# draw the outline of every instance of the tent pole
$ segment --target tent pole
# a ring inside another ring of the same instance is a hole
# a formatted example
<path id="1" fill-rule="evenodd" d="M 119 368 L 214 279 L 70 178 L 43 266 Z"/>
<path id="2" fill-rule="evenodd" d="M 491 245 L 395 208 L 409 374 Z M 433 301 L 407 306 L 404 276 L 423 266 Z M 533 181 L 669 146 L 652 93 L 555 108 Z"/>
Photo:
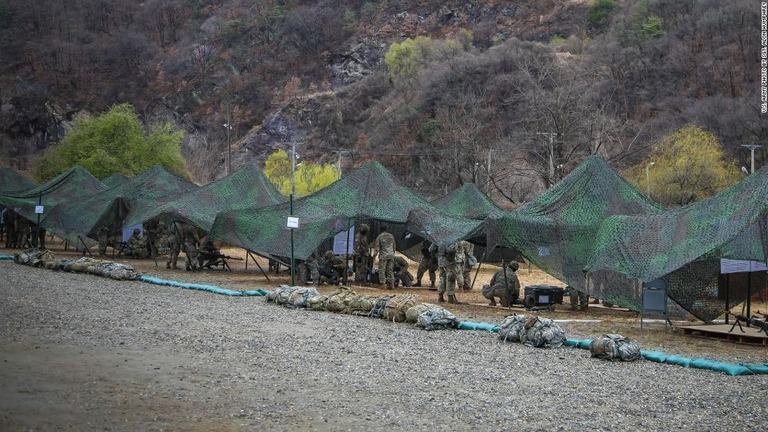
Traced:
<path id="1" fill-rule="evenodd" d="M 488 249 L 487 247 L 484 251 L 482 259 L 478 262 L 478 266 L 475 273 L 470 289 L 471 291 L 474 287 L 474 285 L 479 274 L 480 268 L 481 266 L 488 254 Z"/>
<path id="2" fill-rule="evenodd" d="M 348 278 L 349 256 L 349 248 L 350 226 L 350 218 L 347 221 L 347 228 L 346 232 L 347 234 L 346 238 L 345 251 L 345 264 L 343 280 L 343 285 L 348 285 Z"/>
<path id="3" fill-rule="evenodd" d="M 295 270 L 294 247 L 294 229 L 290 227 L 291 258 L 290 256 L 291 270 L 291 286 L 295 286 Z M 289 198 L 290 204 L 290 215 L 293 216 L 293 193 L 291 193 Z M 292 155 L 292 158 L 295 162 L 295 155 Z"/>

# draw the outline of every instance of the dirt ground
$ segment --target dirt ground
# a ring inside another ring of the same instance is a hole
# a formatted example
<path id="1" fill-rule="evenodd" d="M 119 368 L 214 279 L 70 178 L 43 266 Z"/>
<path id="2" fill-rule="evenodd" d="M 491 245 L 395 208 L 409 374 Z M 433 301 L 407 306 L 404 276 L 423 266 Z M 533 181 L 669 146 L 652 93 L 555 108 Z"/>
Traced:
<path id="1" fill-rule="evenodd" d="M 567 323 L 566 334 L 569 338 L 592 338 L 608 333 L 617 333 L 638 341 L 642 349 L 657 350 L 692 357 L 701 357 L 732 362 L 765 362 L 768 351 L 763 345 L 738 344 L 731 341 L 698 337 L 683 334 L 677 327 L 705 324 L 695 320 L 683 321 L 670 317 L 675 328 L 665 324 L 658 316 L 648 315 L 641 330 L 639 313 L 618 307 L 606 307 L 592 299 L 587 311 L 571 311 L 567 294 L 561 305 L 555 305 L 554 310 L 541 310 L 536 312 L 542 316 Z M 290 273 L 283 265 L 279 274 L 269 272 L 267 260 L 239 248 L 223 247 L 222 253 L 235 258 L 227 260 L 232 271 L 227 271 L 219 267 L 193 272 L 183 270 L 183 265 L 177 270 L 165 269 L 165 258 L 149 259 L 111 258 L 118 262 L 131 265 L 140 273 L 167 279 L 209 284 L 235 290 L 271 289 L 292 283 Z M 507 316 L 513 314 L 531 314 L 520 305 L 509 308 L 499 306 L 491 307 L 480 292 L 483 285 L 489 282 L 498 267 L 491 265 L 480 265 L 479 271 L 473 270 L 473 290 L 466 292 L 457 292 L 457 298 L 462 304 L 451 305 L 445 304 L 460 320 L 498 324 Z M 426 274 L 422 281 L 424 288 L 397 288 L 393 291 L 384 290 L 382 286 L 366 286 L 356 285 L 351 276 L 346 284 L 361 295 L 380 296 L 390 294 L 412 294 L 418 296 L 418 302 L 437 303 L 437 292 L 428 288 L 429 280 Z M 523 286 L 543 284 L 563 287 L 563 283 L 534 267 L 523 263 L 517 273 Z M 66 250 L 58 241 L 47 246 L 57 257 L 62 256 L 78 257 L 82 254 L 71 249 Z M 752 303 L 752 311 L 768 311 L 768 300 L 755 296 Z M 327 295 L 337 290 L 337 286 L 323 284 L 317 290 Z M 411 262 L 409 270 L 415 276 L 418 263 Z M 19 251 L 0 249 L 0 254 L 12 254 Z M 741 305 L 732 310 L 736 313 L 741 312 Z M 182 252 L 178 263 L 183 264 L 184 256 Z"/>
<path id="2" fill-rule="evenodd" d="M 258 378 L 255 366 L 251 376 L 228 376 L 205 355 L 179 357 L 158 347 L 137 351 L 62 344 L 41 343 L 37 341 L 15 341 L 3 345 L 3 366 L 0 370 L 0 389 L 23 389 L 15 392 L 0 392 L 0 406 L 14 406 L 14 412 L 0 417 L 0 430 L 41 430 L 249 430 L 240 419 L 252 419 L 257 414 L 232 408 L 228 401 L 245 391 L 243 386 Z M 570 311 L 567 296 L 563 304 L 537 313 L 561 322 L 569 338 L 593 338 L 606 333 L 618 333 L 636 340 L 642 349 L 655 350 L 691 357 L 700 357 L 732 362 L 764 363 L 768 360 L 765 346 L 742 345 L 727 341 L 692 337 L 672 330 L 661 322 L 646 323 L 641 330 L 638 314 L 621 308 L 591 304 L 587 311 Z M 166 269 L 164 260 L 113 258 L 118 262 L 133 266 L 140 273 L 166 279 L 214 285 L 235 290 L 272 289 L 291 282 L 289 272 L 267 273 L 267 260 L 247 255 L 242 249 L 225 248 L 222 253 L 241 259 L 229 259 L 232 272 L 217 268 L 194 272 Z M 532 313 L 519 306 L 511 308 L 490 307 L 480 293 L 480 287 L 488 282 L 497 268 L 483 265 L 477 273 L 472 291 L 457 293 L 462 304 L 445 304 L 460 320 L 498 324 L 506 315 Z M 349 284 L 355 291 L 363 295 L 414 294 L 420 302 L 437 303 L 437 292 L 427 288 L 400 288 L 389 292 L 378 287 Z M 560 282 L 537 269 L 523 265 L 518 272 L 522 285 L 547 284 L 562 286 Z M 82 254 L 55 243 L 48 245 L 54 256 L 76 258 Z M 311 424 L 277 422 L 275 430 L 315 430 Z M 317 290 L 326 295 L 336 290 L 338 286 L 320 285 Z M 228 389 L 231 395 L 219 400 L 210 395 L 220 395 L 219 388 Z M 204 398 L 206 409 L 192 409 Z M 13 254 L 19 250 L 0 249 L 0 254 Z M 201 322 L 216 322 L 214 318 L 205 316 Z M 753 307 L 765 310 L 767 305 L 757 303 Z M 163 295 L 173 303 L 173 292 Z M 211 302 L 220 302 L 217 295 L 212 293 Z M 83 418 L 92 418 L 93 423 L 83 423 Z M 259 418 L 258 425 L 271 420 Z M 675 322 L 676 326 L 696 322 Z M 296 337 L 276 333 L 275 337 Z M 244 348 L 243 356 L 247 359 L 248 349 Z M 279 395 L 283 390 L 277 389 L 272 393 Z M 76 429 L 61 425 L 78 425 Z"/>

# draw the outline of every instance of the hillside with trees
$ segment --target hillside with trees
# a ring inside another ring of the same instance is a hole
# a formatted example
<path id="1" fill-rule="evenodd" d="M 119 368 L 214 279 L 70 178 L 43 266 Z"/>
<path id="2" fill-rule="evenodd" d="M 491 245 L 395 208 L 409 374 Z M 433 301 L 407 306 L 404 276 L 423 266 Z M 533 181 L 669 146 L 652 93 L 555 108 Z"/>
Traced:
<path id="1" fill-rule="evenodd" d="M 759 112 L 759 5 L 749 1 L 605 0 L 478 1 L 236 0 L 149 0 L 141 3 L 112 0 L 0 0 L 0 163 L 29 173 L 46 149 L 61 141 L 78 117 L 100 115 L 121 104 L 131 104 L 148 131 L 166 123 L 184 131 L 181 150 L 192 178 L 201 184 L 226 174 L 229 155 L 233 170 L 248 163 L 262 163 L 277 150 L 286 150 L 295 142 L 303 160 L 338 166 L 343 172 L 367 160 L 379 160 L 405 184 L 427 197 L 437 196 L 466 182 L 475 182 L 502 205 L 515 206 L 557 181 L 590 154 L 602 154 L 617 170 L 648 163 L 654 145 L 689 125 L 696 125 L 720 142 L 724 160 L 747 166 L 750 154 L 741 143 L 767 144 L 768 129 Z M 764 147 L 756 152 L 759 168 L 765 156 Z"/>

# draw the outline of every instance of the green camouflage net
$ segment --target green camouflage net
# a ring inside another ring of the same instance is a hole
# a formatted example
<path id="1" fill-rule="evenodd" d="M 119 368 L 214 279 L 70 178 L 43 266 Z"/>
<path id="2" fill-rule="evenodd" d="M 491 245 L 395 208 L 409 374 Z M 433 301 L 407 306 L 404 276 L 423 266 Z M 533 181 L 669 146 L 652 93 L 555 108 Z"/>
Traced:
<path id="1" fill-rule="evenodd" d="M 386 224 L 397 240 L 399 251 L 409 250 L 413 244 L 419 241 L 415 236 L 406 237 L 409 214 L 414 208 L 446 215 L 442 211 L 404 186 L 378 162 L 369 162 L 351 172 L 339 180 L 314 194 L 294 201 L 292 214 L 300 220 L 300 228 L 293 230 L 294 258 L 307 259 L 312 253 L 329 245 L 328 241 L 337 233 L 347 230 L 356 224 L 365 223 L 371 227 L 371 241 L 378 234 L 380 225 Z M 211 237 L 258 253 L 280 257 L 289 257 L 291 253 L 291 231 L 287 227 L 287 217 L 291 214 L 289 202 L 264 208 L 252 208 L 223 212 L 218 215 L 211 230 Z M 446 234 L 455 237 L 455 231 L 447 230 Z M 469 223 L 475 228 L 479 223 L 475 221 Z M 439 242 L 439 237 L 432 240 Z"/>
<path id="2" fill-rule="evenodd" d="M 102 181 L 108 188 L 112 188 L 123 184 L 129 182 L 129 177 L 121 173 L 116 173 L 102 180 Z"/>
<path id="3" fill-rule="evenodd" d="M 432 201 L 435 206 L 444 210 L 453 215 L 471 219 L 483 220 L 490 216 L 499 216 L 504 212 L 496 204 L 473 183 L 467 183 L 452 191 L 447 194 Z"/>
<path id="4" fill-rule="evenodd" d="M 36 184 L 32 181 L 23 176 L 11 168 L 0 168 L 0 193 L 7 193 L 20 192 L 36 186 Z"/>
<path id="5" fill-rule="evenodd" d="M 542 270 L 569 285 L 586 292 L 584 267 L 592 253 L 596 236 L 602 222 L 611 215 L 651 214 L 660 211 L 658 207 L 611 168 L 601 156 L 591 156 L 582 162 L 574 171 L 530 202 L 500 217 L 491 217 L 486 222 L 486 232 L 489 244 L 518 250 L 525 258 Z M 603 292 L 594 295 L 600 297 L 607 295 Z"/>
<path id="6" fill-rule="evenodd" d="M 67 199 L 53 209 L 45 218 L 42 223 L 45 228 L 59 230 L 97 239 L 96 231 L 103 225 L 109 227 L 112 234 L 119 234 L 123 228 L 144 222 L 142 215 L 175 198 L 198 188 L 195 184 L 181 178 L 161 167 L 156 166 L 118 186 L 78 199 Z"/>
<path id="7" fill-rule="evenodd" d="M 188 222 L 206 232 L 210 231 L 216 216 L 220 211 L 264 207 L 284 202 L 288 199 L 284 197 L 257 167 L 251 165 L 245 167 L 230 175 L 222 178 L 158 206 L 146 208 L 146 211 L 132 211 L 130 220 L 144 222 L 155 219 L 182 221 Z"/>
<path id="8" fill-rule="evenodd" d="M 625 277 L 646 282 L 661 278 L 666 279 L 668 296 L 699 319 L 709 321 L 721 315 L 725 309 L 725 295 L 718 290 L 718 278 L 721 258 L 767 262 L 766 198 L 768 191 L 768 170 L 762 169 L 741 182 L 711 198 L 682 207 L 645 215 L 612 216 L 605 221 L 597 234 L 593 252 L 586 268 L 598 275 L 608 271 L 621 274 Z M 731 303 L 737 303 L 747 299 L 741 298 Z M 612 288 L 603 287 L 606 292 Z"/>

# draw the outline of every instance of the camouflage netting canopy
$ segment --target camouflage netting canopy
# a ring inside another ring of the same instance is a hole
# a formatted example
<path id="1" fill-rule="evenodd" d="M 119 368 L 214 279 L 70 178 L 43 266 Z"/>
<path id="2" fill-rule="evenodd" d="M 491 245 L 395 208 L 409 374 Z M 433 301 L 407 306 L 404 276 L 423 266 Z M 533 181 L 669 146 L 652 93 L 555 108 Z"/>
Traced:
<path id="1" fill-rule="evenodd" d="M 306 259 L 333 236 L 360 223 L 371 224 L 373 238 L 377 234 L 379 225 L 386 224 L 398 241 L 398 250 L 405 250 L 412 239 L 405 238 L 409 213 L 415 208 L 440 214 L 446 214 L 404 186 L 378 162 L 368 162 L 327 187 L 313 194 L 294 201 L 292 215 L 299 218 L 300 226 L 294 230 L 294 258 Z M 291 232 L 286 224 L 290 212 L 290 202 L 263 208 L 256 207 L 219 213 L 211 230 L 211 238 L 263 254 L 284 257 L 290 257 Z"/>
<path id="2" fill-rule="evenodd" d="M 198 186 L 158 166 L 154 166 L 143 173 L 118 186 L 78 199 L 68 199 L 52 209 L 41 223 L 46 228 L 60 230 L 96 239 L 96 230 L 103 225 L 111 228 L 113 234 L 121 232 L 122 229 L 142 222 L 141 218 L 135 219 L 132 215 L 142 215 L 172 199 L 198 188 Z"/>
<path id="3" fill-rule="evenodd" d="M 5 168 L 0 168 L 0 193 L 7 193 L 20 192 L 36 186 L 36 184 L 32 181 L 23 176 L 11 168 L 3 167 Z"/>
<path id="4" fill-rule="evenodd" d="M 444 210 L 454 215 L 466 218 L 482 220 L 492 216 L 501 216 L 505 211 L 499 207 L 484 193 L 473 183 L 466 183 L 447 194 L 432 201 L 435 206 Z"/>
<path id="5" fill-rule="evenodd" d="M 431 201 L 435 206 L 446 211 L 457 218 L 456 222 L 448 223 L 439 216 L 430 219 L 431 214 L 423 215 L 415 213 L 409 218 L 409 222 L 414 224 L 413 230 L 432 231 L 436 229 L 430 229 L 429 224 L 439 229 L 441 223 L 444 228 L 454 230 L 461 229 L 463 225 L 468 226 L 466 221 L 462 221 L 461 218 L 483 221 L 483 224 L 479 226 L 480 230 L 465 233 L 460 232 L 452 237 L 460 240 L 467 239 L 475 245 L 474 254 L 479 262 L 500 263 L 523 259 L 517 250 L 504 247 L 488 247 L 485 232 L 485 220 L 489 218 L 498 218 L 504 215 L 505 211 L 499 207 L 473 183 L 467 183 L 443 196 Z M 445 244 L 450 242 L 450 238 L 445 239 Z"/>
<path id="6" fill-rule="evenodd" d="M 129 177 L 124 174 L 120 173 L 116 173 L 106 178 L 101 181 L 109 188 L 112 188 L 128 182 Z"/>
<path id="7" fill-rule="evenodd" d="M 158 219 L 188 222 L 209 233 L 218 212 L 248 208 L 260 208 L 285 202 L 287 198 L 281 194 L 262 172 L 259 168 L 253 165 L 249 165 L 228 176 L 223 177 L 200 188 L 158 206 L 146 208 L 144 212 L 136 211 L 131 213 L 130 220 L 144 222 L 154 219 Z"/>
<path id="8" fill-rule="evenodd" d="M 609 166 L 601 156 L 590 156 L 559 182 L 524 205 L 499 217 L 490 217 L 486 222 L 486 232 L 489 244 L 518 250 L 528 260 L 542 270 L 569 285 L 586 292 L 584 267 L 592 253 L 598 231 L 602 222 L 611 215 L 653 214 L 661 211 L 657 205 L 642 194 Z M 606 295 L 611 302 L 625 306 L 626 302 L 617 301 Z"/>
<path id="9" fill-rule="evenodd" d="M 613 277 L 612 284 L 595 284 L 599 290 L 607 292 L 623 285 L 628 287 L 633 279 L 648 283 L 658 278 L 666 279 L 668 296 L 700 320 L 709 321 L 721 315 L 726 308 L 725 293 L 718 291 L 718 278 L 721 258 L 766 262 L 768 258 L 768 201 L 768 168 L 763 168 L 737 184 L 708 199 L 658 213 L 639 215 L 615 215 L 604 221 L 597 235 L 593 253 L 586 266 L 591 278 Z"/>
<path id="10" fill-rule="evenodd" d="M 57 205 L 64 202 L 77 202 L 107 189 L 107 187 L 81 166 L 76 166 L 44 184 L 19 192 L 0 193 L 0 205 L 12 209 L 17 209 L 18 214 L 31 221 L 37 221 L 36 205 L 44 205 L 44 212 L 43 217 Z"/>

